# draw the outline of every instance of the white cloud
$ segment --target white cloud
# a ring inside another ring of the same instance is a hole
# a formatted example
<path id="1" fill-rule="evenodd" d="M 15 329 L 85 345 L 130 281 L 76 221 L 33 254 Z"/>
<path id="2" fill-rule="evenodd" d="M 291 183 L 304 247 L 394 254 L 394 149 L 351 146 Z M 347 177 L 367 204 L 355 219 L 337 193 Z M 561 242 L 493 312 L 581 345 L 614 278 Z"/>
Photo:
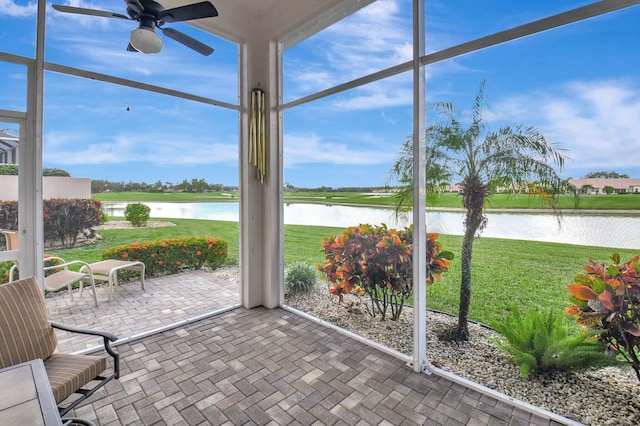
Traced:
<path id="1" fill-rule="evenodd" d="M 105 164 L 122 164 L 132 162 L 140 162 L 152 164 L 157 166 L 174 165 L 185 166 L 220 163 L 237 163 L 238 155 L 237 141 L 224 142 L 203 141 L 177 134 L 164 133 L 160 134 L 140 133 L 121 133 L 108 140 L 104 140 L 92 143 L 85 143 L 95 139 L 95 134 L 79 132 L 74 133 L 64 132 L 49 132 L 45 138 L 45 163 L 50 164 L 70 165 Z"/>
<path id="2" fill-rule="evenodd" d="M 35 15 L 37 11 L 37 1 L 32 1 L 24 5 L 18 4 L 13 0 L 0 0 L 0 14 L 6 15 L 14 17 L 23 17 Z"/>
<path id="3" fill-rule="evenodd" d="M 383 122 L 391 124 L 396 124 L 396 120 L 388 116 L 387 115 L 383 110 L 380 115 L 381 118 Z"/>
<path id="4" fill-rule="evenodd" d="M 318 64 L 302 63 L 295 61 L 298 63 L 289 62 L 289 66 L 296 71 L 290 74 L 290 82 L 296 86 L 295 91 L 305 93 L 312 93 L 334 85 L 334 75 L 329 70 L 325 70 Z"/>
<path id="5" fill-rule="evenodd" d="M 359 90 L 353 94 L 344 94 L 331 102 L 330 108 L 334 110 L 367 110 L 401 106 L 412 106 L 413 94 L 411 87 L 399 87 L 395 86 L 391 87 L 382 85 L 368 87 L 368 90 Z"/>
<path id="6" fill-rule="evenodd" d="M 505 98 L 494 104 L 490 112 L 484 116 L 489 120 L 533 125 L 569 151 L 572 161 L 566 169 L 571 176 L 571 169 L 588 170 L 613 170 L 634 169 L 639 170 L 637 156 L 640 148 L 640 83 L 627 80 L 602 80 L 600 81 L 575 81 L 533 93 Z"/>
<path id="7" fill-rule="evenodd" d="M 296 97 L 322 90 L 384 69 L 410 60 L 412 56 L 411 16 L 406 16 L 407 0 L 379 0 L 321 32 L 294 49 L 299 49 L 300 54 L 294 53 L 285 56 L 288 87 L 286 89 L 288 96 Z M 375 92 L 371 84 L 358 89 L 363 99 L 366 99 L 370 108 L 388 106 L 389 99 L 371 91 Z M 386 91 L 394 93 L 397 85 L 404 90 L 410 83 L 409 79 L 395 80 L 392 88 L 387 84 Z M 359 102 L 349 104 L 360 110 L 363 104 Z M 378 106 L 370 102 L 382 101 Z M 316 52 L 315 57 L 311 57 L 310 52 Z"/>
<path id="8" fill-rule="evenodd" d="M 355 143 L 351 146 L 345 143 L 328 142 L 323 140 L 322 137 L 314 133 L 306 134 L 286 134 L 284 140 L 284 152 L 285 168 L 295 167 L 305 164 L 361 165 L 370 165 L 383 164 L 387 163 L 393 159 L 393 153 L 363 148 L 362 143 Z"/>

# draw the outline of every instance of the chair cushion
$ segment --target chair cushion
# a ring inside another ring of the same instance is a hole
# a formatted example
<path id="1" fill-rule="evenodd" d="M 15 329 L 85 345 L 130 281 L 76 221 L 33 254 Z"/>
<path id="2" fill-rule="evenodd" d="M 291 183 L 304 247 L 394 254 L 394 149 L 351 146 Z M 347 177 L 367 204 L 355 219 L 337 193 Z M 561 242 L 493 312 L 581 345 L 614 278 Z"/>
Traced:
<path id="1" fill-rule="evenodd" d="M 57 343 L 56 335 L 48 320 L 48 314 L 42 290 L 34 277 L 24 279 L 0 285 L 0 369 L 39 358 L 44 359 L 48 358 L 55 350 Z"/>
<path id="2" fill-rule="evenodd" d="M 48 291 L 57 291 L 67 287 L 69 283 L 73 283 L 82 279 L 88 279 L 88 274 L 72 271 L 62 269 L 46 277 L 45 278 L 45 289 Z"/>
<path id="3" fill-rule="evenodd" d="M 95 378 L 107 368 L 107 361 L 105 357 L 55 353 L 48 358 L 44 362 L 46 370 L 56 402 L 59 404 L 76 391 Z"/>

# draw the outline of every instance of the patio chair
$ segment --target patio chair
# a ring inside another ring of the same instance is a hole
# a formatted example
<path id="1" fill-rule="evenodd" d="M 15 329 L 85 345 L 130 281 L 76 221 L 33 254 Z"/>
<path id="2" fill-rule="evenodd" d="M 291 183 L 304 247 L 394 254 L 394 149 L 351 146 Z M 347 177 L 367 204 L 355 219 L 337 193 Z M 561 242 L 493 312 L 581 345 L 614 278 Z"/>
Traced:
<path id="1" fill-rule="evenodd" d="M 45 273 L 44 286 L 46 291 L 55 292 L 66 287 L 68 288 L 71 299 L 73 301 L 72 283 L 80 282 L 80 295 L 82 295 L 83 287 L 83 283 L 87 282 L 91 284 L 95 306 L 98 307 L 99 305 L 95 288 L 95 282 L 91 268 L 87 262 L 77 260 L 68 262 L 59 257 L 52 256 L 45 259 L 48 261 L 57 261 L 56 265 L 44 267 Z M 18 250 L 19 244 L 19 237 L 16 231 L 1 230 L 5 237 L 7 250 Z M 15 273 L 19 270 L 18 261 L 14 261 L 14 265 L 10 268 L 9 275 L 9 282 L 15 281 Z M 80 272 L 69 270 L 69 266 L 80 265 L 81 267 Z M 48 271 L 54 271 L 48 274 Z"/>
<path id="2" fill-rule="evenodd" d="M 90 265 L 86 262 L 77 260 L 68 262 L 59 257 L 51 256 L 44 260 L 50 261 L 54 260 L 59 263 L 51 266 L 44 267 L 45 272 L 44 285 L 46 291 L 54 292 L 67 287 L 69 291 L 70 298 L 73 300 L 72 284 L 76 282 L 80 283 L 80 295 L 82 295 L 84 282 L 88 282 L 91 286 L 94 300 L 95 307 L 99 307 L 95 286 L 95 282 Z M 74 271 L 67 269 L 73 265 L 81 265 L 80 272 Z M 46 271 L 55 271 L 47 275 Z"/>
<path id="3" fill-rule="evenodd" d="M 5 240 L 6 250 L 18 250 L 18 235 L 16 231 L 6 230 L 1 230 L 0 232 L 5 236 Z"/>
<path id="4" fill-rule="evenodd" d="M 0 345 L 0 369 L 39 358 L 43 360 L 54 398 L 61 416 L 63 416 L 113 379 L 119 379 L 119 355 L 111 348 L 110 343 L 116 341 L 117 337 L 110 333 L 83 329 L 49 321 L 45 300 L 40 286 L 34 277 L 31 277 L 0 285 Z M 105 351 L 111 357 L 112 373 L 108 375 L 102 375 L 107 368 L 109 357 L 103 356 L 68 354 L 56 352 L 57 339 L 54 329 L 64 330 L 70 332 L 102 337 Z"/>

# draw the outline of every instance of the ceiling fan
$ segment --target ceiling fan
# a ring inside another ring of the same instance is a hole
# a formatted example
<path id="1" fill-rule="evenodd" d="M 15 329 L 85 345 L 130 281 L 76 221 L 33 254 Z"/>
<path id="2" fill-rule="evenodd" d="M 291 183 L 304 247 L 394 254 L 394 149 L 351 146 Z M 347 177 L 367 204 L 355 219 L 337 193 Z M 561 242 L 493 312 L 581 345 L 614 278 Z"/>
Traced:
<path id="1" fill-rule="evenodd" d="M 62 5 L 52 5 L 55 10 L 61 12 L 120 19 L 138 21 L 140 26 L 130 33 L 130 42 L 127 48 L 128 51 L 147 53 L 157 53 L 161 51 L 163 46 L 163 40 L 156 34 L 155 29 L 159 28 L 164 35 L 206 56 L 210 55 L 215 49 L 173 28 L 163 28 L 164 24 L 218 16 L 217 10 L 210 2 L 206 1 L 170 9 L 166 9 L 160 4 L 152 0 L 125 0 L 127 16 L 122 14 L 99 10 Z"/>

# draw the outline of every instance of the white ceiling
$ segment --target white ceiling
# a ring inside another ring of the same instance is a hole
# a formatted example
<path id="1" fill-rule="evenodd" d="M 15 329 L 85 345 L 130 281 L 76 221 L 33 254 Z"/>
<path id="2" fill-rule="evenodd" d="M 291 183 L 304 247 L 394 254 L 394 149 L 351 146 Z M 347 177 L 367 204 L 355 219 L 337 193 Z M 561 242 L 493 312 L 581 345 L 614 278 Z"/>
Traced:
<path id="1" fill-rule="evenodd" d="M 218 10 L 219 16 L 214 18 L 209 18 L 188 22 L 196 27 L 234 42 L 242 42 L 252 38 L 252 35 L 268 35 L 270 39 L 282 41 L 288 46 L 315 33 L 342 18 L 375 1 L 376 0 L 210 0 Z M 171 8 L 198 2 L 200 0 L 157 0 L 167 8 Z"/>

